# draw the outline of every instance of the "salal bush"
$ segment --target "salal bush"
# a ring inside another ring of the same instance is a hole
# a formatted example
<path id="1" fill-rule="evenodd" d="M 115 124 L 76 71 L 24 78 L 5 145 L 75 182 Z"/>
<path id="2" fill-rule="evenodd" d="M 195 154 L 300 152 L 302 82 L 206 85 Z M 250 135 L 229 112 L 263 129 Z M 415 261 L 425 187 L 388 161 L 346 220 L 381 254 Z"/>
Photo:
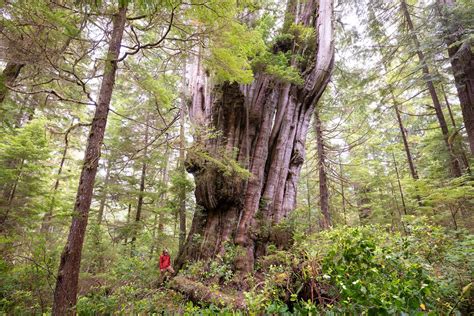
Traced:
<path id="1" fill-rule="evenodd" d="M 250 310 L 254 312 L 320 313 L 337 314 L 341 313 L 379 315 L 390 314 L 420 314 L 459 313 L 468 312 L 472 296 L 469 290 L 474 269 L 473 248 L 474 237 L 466 232 L 451 232 L 439 227 L 406 224 L 407 233 L 400 233 L 381 226 L 343 227 L 298 238 L 290 251 L 282 251 L 272 247 L 269 254 L 260 260 L 260 272 L 264 277 L 264 283 L 258 282 L 245 295 Z"/>

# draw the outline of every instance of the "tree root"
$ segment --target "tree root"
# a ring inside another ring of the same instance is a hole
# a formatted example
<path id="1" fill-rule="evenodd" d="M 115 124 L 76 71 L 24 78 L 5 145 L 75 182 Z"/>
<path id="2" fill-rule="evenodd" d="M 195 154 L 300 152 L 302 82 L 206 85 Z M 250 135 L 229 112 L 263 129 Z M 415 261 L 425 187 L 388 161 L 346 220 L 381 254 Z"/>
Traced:
<path id="1" fill-rule="evenodd" d="M 240 309 L 238 310 L 246 309 L 245 303 L 242 297 L 229 295 L 221 292 L 218 290 L 214 290 L 207 286 L 199 282 L 194 281 L 182 276 L 177 276 L 169 281 L 169 286 L 173 289 L 189 297 L 190 300 L 196 303 L 202 302 L 215 305 L 219 307 L 224 307 L 234 309 Z"/>

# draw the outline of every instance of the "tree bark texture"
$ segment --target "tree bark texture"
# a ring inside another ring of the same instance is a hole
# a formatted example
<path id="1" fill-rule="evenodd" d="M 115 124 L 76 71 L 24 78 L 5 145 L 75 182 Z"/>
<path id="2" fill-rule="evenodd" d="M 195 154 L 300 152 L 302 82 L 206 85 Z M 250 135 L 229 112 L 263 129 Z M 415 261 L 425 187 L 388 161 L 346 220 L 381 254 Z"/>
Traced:
<path id="1" fill-rule="evenodd" d="M 126 7 L 120 7 L 118 12 L 113 16 L 113 25 L 106 63 L 94 116 L 88 139 L 74 210 L 72 221 L 67 241 L 61 256 L 54 295 L 52 315 L 66 315 L 75 314 L 74 308 L 76 304 L 81 257 L 84 239 L 92 197 L 94 183 L 97 171 L 110 103 L 116 76 L 118 58 L 126 20 Z"/>
<path id="2" fill-rule="evenodd" d="M 454 177 L 459 177 L 462 173 L 459 161 L 456 156 L 454 149 L 449 139 L 450 136 L 448 128 L 442 109 L 440 101 L 433 82 L 431 78 L 431 74 L 423 52 L 421 50 L 421 46 L 415 31 L 415 29 L 405 0 L 401 0 L 401 9 L 406 21 L 420 62 L 422 67 L 422 71 L 424 75 L 426 84 L 431 97 L 437 118 L 442 132 L 443 138 L 450 156 L 451 172 Z"/>
<path id="3" fill-rule="evenodd" d="M 238 244 L 239 254 L 235 261 L 235 268 L 242 273 L 253 271 L 255 258 L 264 253 L 267 243 L 284 244 L 281 238 L 272 233 L 273 227 L 287 217 L 296 206 L 296 186 L 305 155 L 305 141 L 311 115 L 329 80 L 333 64 L 334 49 L 333 42 L 333 0 L 309 0 L 300 2 L 290 0 L 287 15 L 293 18 L 292 22 L 314 28 L 317 35 L 313 48 L 297 46 L 294 42 L 290 45 L 275 45 L 274 49 L 298 53 L 304 56 L 304 61 L 293 61 L 293 66 L 300 71 L 304 84 L 300 85 L 284 82 L 264 72 L 256 72 L 253 83 L 239 86 L 235 83 L 226 83 L 212 87 L 211 80 L 199 59 L 194 65 L 191 84 L 192 98 L 190 113 L 191 123 L 195 126 L 203 126 L 218 132 L 218 136 L 205 139 L 196 136 L 198 144 L 209 157 L 232 157 L 251 172 L 251 176 L 247 179 L 225 172 L 209 159 L 195 152 L 188 154 L 187 169 L 194 174 L 196 184 L 195 195 L 198 208 L 195 214 L 186 243 L 174 264 L 179 268 L 185 261 L 212 257 L 225 251 L 225 242 Z"/>
<path id="4" fill-rule="evenodd" d="M 467 39 L 462 42 L 462 36 L 465 32 L 462 25 L 459 25 L 454 19 L 450 19 L 445 13 L 442 13 L 442 19 L 448 33 L 445 37 L 445 41 L 448 47 L 448 53 L 450 60 L 462 111 L 463 119 L 467 134 L 470 147 L 471 154 L 474 155 L 474 56 L 471 47 L 472 43 L 472 39 Z M 448 9 L 455 5 L 455 0 L 438 0 L 443 9 Z"/>
<path id="5" fill-rule="evenodd" d="M 8 62 L 2 73 L 0 77 L 0 104 L 3 103 L 8 91 L 8 87 L 13 85 L 14 82 L 19 75 L 22 68 L 23 68 L 24 64 L 20 64 L 12 62 Z"/>

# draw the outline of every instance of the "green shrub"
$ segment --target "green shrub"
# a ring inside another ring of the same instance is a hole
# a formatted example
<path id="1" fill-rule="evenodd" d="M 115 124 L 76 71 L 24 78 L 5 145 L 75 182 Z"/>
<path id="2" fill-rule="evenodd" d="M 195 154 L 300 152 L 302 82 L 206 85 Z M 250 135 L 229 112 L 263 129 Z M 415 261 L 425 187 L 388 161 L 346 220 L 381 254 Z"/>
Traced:
<path id="1" fill-rule="evenodd" d="M 472 299 L 469 289 L 474 269 L 473 236 L 466 233 L 453 233 L 438 227 L 423 225 L 408 225 L 409 235 L 392 232 L 382 226 L 343 227 L 311 235 L 300 241 L 289 251 L 274 251 L 259 260 L 264 283 L 256 281 L 257 285 L 244 295 L 250 312 L 261 313 L 285 313 L 287 307 L 294 313 L 360 314 L 381 315 L 388 314 L 459 313 L 467 310 Z"/>

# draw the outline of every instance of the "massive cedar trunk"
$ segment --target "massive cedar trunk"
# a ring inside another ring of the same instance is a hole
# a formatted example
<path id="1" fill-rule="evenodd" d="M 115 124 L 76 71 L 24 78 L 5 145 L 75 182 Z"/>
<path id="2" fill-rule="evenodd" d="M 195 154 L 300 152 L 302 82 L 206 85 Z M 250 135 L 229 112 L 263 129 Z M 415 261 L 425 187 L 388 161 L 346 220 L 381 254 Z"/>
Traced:
<path id="1" fill-rule="evenodd" d="M 300 53 L 305 59 L 301 62 L 293 61 L 293 66 L 300 71 L 304 84 L 300 85 L 281 81 L 263 72 L 256 72 L 253 84 L 239 86 L 235 83 L 225 83 L 214 87 L 199 59 L 193 70 L 192 97 L 190 116 L 192 124 L 206 127 L 219 132 L 217 137 L 205 139 L 197 137 L 201 150 L 190 154 L 188 158 L 188 170 L 194 174 L 196 185 L 195 193 L 198 209 L 195 214 L 187 241 L 176 262 L 178 268 L 186 261 L 212 257 L 225 251 L 224 246 L 226 242 L 237 243 L 239 250 L 235 263 L 237 271 L 246 272 L 253 270 L 255 258 L 264 252 L 267 243 L 284 244 L 285 237 L 274 233 L 273 227 L 284 219 L 296 206 L 296 186 L 305 153 L 305 140 L 312 113 L 328 82 L 333 63 L 333 2 L 329 0 L 309 0 L 289 2 L 286 16 L 294 18 L 292 22 L 314 28 L 317 35 L 316 45 L 305 46 L 277 43 L 273 49 Z M 251 176 L 247 179 L 223 171 L 221 167 L 207 159 L 208 155 L 219 157 L 223 160 L 233 158 L 250 171 Z"/>
<path id="2" fill-rule="evenodd" d="M 64 315 L 75 314 L 74 308 L 76 304 L 81 255 L 92 197 L 94 183 L 97 171 L 107 119 L 117 68 L 117 62 L 126 20 L 126 7 L 120 7 L 118 13 L 113 16 L 113 26 L 104 73 L 99 93 L 98 100 L 87 143 L 84 160 L 74 207 L 74 213 L 67 241 L 61 256 L 54 294 L 52 315 Z"/>
<path id="3" fill-rule="evenodd" d="M 443 22 L 446 27 L 448 33 L 445 37 L 445 41 L 448 47 L 448 53 L 452 68 L 462 112 L 464 123 L 468 137 L 471 154 L 474 154 L 474 56 L 471 49 L 472 41 L 471 39 L 462 40 L 462 36 L 465 32 L 463 26 L 458 24 L 454 19 L 450 19 L 443 11 L 442 16 Z M 455 5 L 455 0 L 437 0 L 445 10 Z"/>
<path id="4" fill-rule="evenodd" d="M 461 176 L 462 173 L 459 161 L 456 156 L 454 149 L 450 141 L 450 137 L 448 128 L 442 109 L 441 104 L 432 79 L 431 78 L 431 73 L 424 55 L 421 49 L 421 45 L 415 32 L 415 29 L 405 0 L 401 0 L 401 9 L 407 23 L 408 29 L 411 35 L 422 70 L 427 87 L 430 94 L 438 121 L 447 150 L 450 156 L 451 172 L 453 176 L 457 177 Z"/>
<path id="5" fill-rule="evenodd" d="M 315 112 L 315 126 L 317 145 L 318 168 L 319 170 L 319 185 L 320 205 L 322 216 L 320 223 L 320 227 L 323 229 L 327 229 L 332 226 L 330 213 L 329 212 L 329 195 L 326 170 L 326 150 L 322 133 L 322 124 L 319 111 L 320 113 L 319 107 Z"/>

